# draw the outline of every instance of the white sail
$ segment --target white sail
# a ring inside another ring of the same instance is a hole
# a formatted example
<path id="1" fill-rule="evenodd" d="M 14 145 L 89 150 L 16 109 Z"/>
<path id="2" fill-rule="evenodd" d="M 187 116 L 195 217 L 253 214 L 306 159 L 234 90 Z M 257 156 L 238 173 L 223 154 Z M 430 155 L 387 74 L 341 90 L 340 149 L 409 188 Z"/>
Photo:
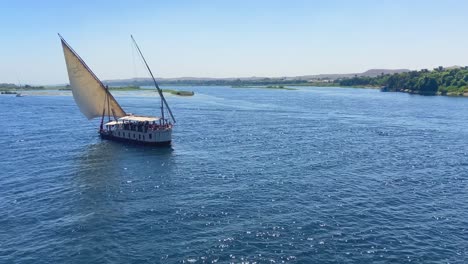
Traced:
<path id="1" fill-rule="evenodd" d="M 103 110 L 105 115 L 115 116 L 117 118 L 126 116 L 125 111 L 120 106 L 113 96 L 108 92 L 102 83 L 92 72 L 78 55 L 70 48 L 66 42 L 62 38 L 62 44 L 71 87 L 74 99 L 80 110 L 88 119 L 90 119 L 103 116 Z M 108 105 L 110 109 L 110 114 L 108 111 Z"/>

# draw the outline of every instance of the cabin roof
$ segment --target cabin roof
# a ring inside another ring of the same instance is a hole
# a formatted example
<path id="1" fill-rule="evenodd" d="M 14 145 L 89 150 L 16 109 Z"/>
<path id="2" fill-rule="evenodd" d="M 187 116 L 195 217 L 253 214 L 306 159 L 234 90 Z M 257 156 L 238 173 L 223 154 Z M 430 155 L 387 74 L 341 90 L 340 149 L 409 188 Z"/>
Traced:
<path id="1" fill-rule="evenodd" d="M 129 121 L 140 122 L 144 122 L 146 121 L 151 122 L 160 120 L 160 117 L 142 116 L 137 116 L 131 115 L 133 116 L 125 116 L 118 119 L 120 121 Z"/>
<path id="2" fill-rule="evenodd" d="M 124 123 L 124 121 L 139 122 L 146 122 L 146 121 L 150 122 L 157 121 L 161 119 L 160 117 L 141 116 L 136 116 L 132 115 L 130 116 L 126 116 L 122 117 L 117 120 L 114 120 L 104 124 L 104 125 L 108 126 L 120 124 Z"/>
<path id="3" fill-rule="evenodd" d="M 104 124 L 107 126 L 115 125 L 120 123 L 121 125 L 122 122 L 115 121 L 111 121 L 107 123 Z"/>

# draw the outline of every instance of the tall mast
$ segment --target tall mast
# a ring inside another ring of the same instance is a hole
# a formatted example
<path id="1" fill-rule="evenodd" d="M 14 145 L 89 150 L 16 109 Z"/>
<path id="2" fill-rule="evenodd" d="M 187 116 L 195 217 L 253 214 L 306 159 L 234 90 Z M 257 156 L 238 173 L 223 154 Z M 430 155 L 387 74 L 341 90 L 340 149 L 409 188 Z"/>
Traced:
<path id="1" fill-rule="evenodd" d="M 166 106 L 169 113 L 174 123 L 176 123 L 176 121 L 173 115 L 171 110 L 166 101 L 162 91 L 157 83 L 153 74 L 142 53 L 138 45 L 132 35 L 131 36 L 132 40 L 136 47 L 146 66 L 146 67 L 152 78 L 155 86 L 156 87 L 158 92 L 161 99 L 161 116 L 164 121 L 164 105 Z"/>

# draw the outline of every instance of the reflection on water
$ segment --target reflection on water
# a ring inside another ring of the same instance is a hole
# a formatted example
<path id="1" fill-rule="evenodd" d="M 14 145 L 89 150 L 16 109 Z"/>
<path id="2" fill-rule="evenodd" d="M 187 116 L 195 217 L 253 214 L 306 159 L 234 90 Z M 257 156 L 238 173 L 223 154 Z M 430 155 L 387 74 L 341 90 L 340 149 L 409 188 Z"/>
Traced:
<path id="1" fill-rule="evenodd" d="M 153 148 L 117 143 L 110 141 L 103 140 L 98 143 L 86 146 L 83 152 L 77 160 L 77 171 L 74 178 L 80 193 L 87 194 L 91 200 L 96 201 L 96 197 L 103 197 L 106 192 L 109 197 L 114 193 L 118 193 L 123 184 L 129 184 L 135 181 L 141 181 L 151 176 L 159 167 L 164 167 L 165 175 L 171 176 L 171 169 L 175 166 L 175 161 L 172 148 Z"/>
<path id="2" fill-rule="evenodd" d="M 79 164 L 79 168 L 77 173 L 81 178 L 86 179 L 90 177 L 92 181 L 98 181 L 107 175 L 114 177 L 120 173 L 122 168 L 127 171 L 127 168 L 122 166 L 132 164 L 139 165 L 153 162 L 156 164 L 159 162 L 170 165 L 174 163 L 173 156 L 173 149 L 169 147 L 165 148 L 148 147 L 144 147 L 136 145 L 119 143 L 103 140 L 97 143 L 85 147 L 85 148 L 77 161 Z M 103 182 L 108 182 L 105 179 Z"/>
<path id="3" fill-rule="evenodd" d="M 72 238 L 75 247 L 80 253 L 76 256 L 79 261 L 88 262 L 103 260 L 92 252 L 104 252 L 110 247 L 119 243 L 121 234 L 114 232 L 116 223 L 125 223 L 140 213 L 147 211 L 154 204 L 168 204 L 167 196 L 158 194 L 162 182 L 170 182 L 171 171 L 175 164 L 172 148 L 147 148 L 139 146 L 122 144 L 104 140 L 92 145 L 87 146 L 77 160 L 78 164 L 76 173 L 73 178 L 78 198 L 74 201 L 73 210 Z M 127 203 L 127 201 L 144 199 L 148 202 L 138 207 Z M 158 173 L 159 167 L 164 167 L 164 176 Z M 100 256 L 106 258 L 106 253 Z"/>

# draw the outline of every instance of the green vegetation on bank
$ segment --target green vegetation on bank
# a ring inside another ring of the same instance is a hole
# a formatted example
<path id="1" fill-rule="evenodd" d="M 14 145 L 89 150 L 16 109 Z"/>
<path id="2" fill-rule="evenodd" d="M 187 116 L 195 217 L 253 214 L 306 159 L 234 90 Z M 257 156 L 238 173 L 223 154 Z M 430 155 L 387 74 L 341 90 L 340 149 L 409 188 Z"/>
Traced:
<path id="1" fill-rule="evenodd" d="M 142 89 L 138 86 L 128 85 L 130 86 L 108 86 L 109 90 L 126 91 L 138 90 Z M 48 87 L 48 89 L 51 88 L 49 89 L 67 90 L 71 90 L 70 84 L 65 86 L 60 86 L 52 87 Z"/>
<path id="2" fill-rule="evenodd" d="M 126 91 L 145 90 L 150 90 L 148 89 L 144 89 L 139 86 L 131 85 L 127 85 L 129 86 L 108 86 L 109 90 L 114 91 Z M 173 95 L 190 96 L 195 94 L 191 91 L 184 91 L 168 89 L 163 89 L 163 92 L 168 93 L 175 94 Z M 55 89 L 62 90 L 71 90 L 71 87 L 68 85 L 60 87 L 55 87 Z"/>
<path id="3" fill-rule="evenodd" d="M 130 85 L 131 86 L 120 86 L 116 87 L 112 86 L 107 87 L 110 89 L 108 90 L 123 91 L 127 91 L 138 90 L 143 89 L 138 86 L 134 86 Z"/>
<path id="4" fill-rule="evenodd" d="M 15 91 L 7 90 L 5 91 L 0 91 L 0 94 L 19 94 Z"/>
<path id="5" fill-rule="evenodd" d="M 340 86 L 366 86 L 383 87 L 382 91 L 394 91 L 425 95 L 454 95 L 452 96 L 468 95 L 468 67 L 452 68 L 437 67 L 432 71 L 425 69 L 419 71 L 415 71 L 400 73 L 389 75 L 382 75 L 375 77 L 360 77 L 356 76 L 352 78 L 342 79 L 336 80 L 335 83 Z"/>
<path id="6" fill-rule="evenodd" d="M 22 90 L 41 90 L 46 88 L 43 86 L 33 86 L 29 85 L 19 86 L 14 84 L 8 83 L 0 83 L 0 90 L 3 91 Z"/>
<path id="7" fill-rule="evenodd" d="M 158 85 L 169 86 L 233 86 L 243 86 L 241 87 L 250 86 L 258 86 L 279 85 L 288 86 L 302 84 L 307 84 L 307 80 L 302 79 L 280 78 L 254 78 L 250 79 L 203 79 L 199 80 L 195 79 L 188 79 L 170 80 L 164 79 L 158 80 Z M 152 86 L 153 84 L 152 80 L 134 80 L 130 81 L 135 85 L 142 86 Z M 125 85 L 129 84 L 129 80 L 118 82 L 112 82 L 113 85 Z"/>
<path id="8" fill-rule="evenodd" d="M 339 84 L 332 82 L 334 81 L 326 81 L 328 82 L 320 81 L 308 81 L 308 82 L 296 84 L 292 84 L 288 86 L 304 86 L 321 87 L 337 87 L 338 85 Z"/>
<path id="9" fill-rule="evenodd" d="M 231 88 L 259 88 L 258 86 L 254 86 L 242 85 L 231 85 Z"/>
<path id="10" fill-rule="evenodd" d="M 14 84 L 6 83 L 0 83 L 0 94 L 16 94 L 23 91 L 44 90 L 52 90 L 67 91 L 71 91 L 70 85 L 60 86 L 32 86 L 30 85 L 18 86 Z M 108 86 L 109 90 L 114 91 L 136 91 L 141 90 L 152 91 L 149 89 L 144 89 L 138 86 L 132 85 L 126 86 Z M 194 91 L 188 91 L 168 89 L 163 89 L 163 92 L 181 96 L 194 96 Z"/>
<path id="11" fill-rule="evenodd" d="M 163 81 L 164 85 L 196 85 L 205 86 L 209 85 L 224 86 L 230 86 L 233 88 L 250 88 L 273 89 L 296 90 L 294 86 L 341 87 L 358 87 L 379 88 L 383 91 L 394 91 L 425 95 L 439 95 L 468 96 L 468 66 L 463 67 L 455 67 L 447 68 L 439 67 L 430 71 L 426 69 L 418 71 L 413 71 L 390 74 L 384 74 L 374 77 L 361 76 L 347 77 L 336 79 L 329 78 L 306 80 L 302 79 L 280 78 L 257 78 L 253 77 L 247 80 L 243 79 L 237 79 L 181 80 Z M 33 86 L 29 85 L 19 86 L 7 83 L 0 83 L 0 92 L 20 92 L 30 90 L 71 90 L 70 85 L 62 86 Z M 130 85 L 126 83 L 119 84 L 115 83 L 109 89 L 115 91 L 125 91 L 148 90 L 140 87 L 140 85 L 153 85 L 144 81 L 138 81 Z M 180 90 L 164 89 L 163 92 L 183 96 L 190 96 L 194 94 L 192 91 L 184 91 Z"/>
<path id="12" fill-rule="evenodd" d="M 233 88 L 251 88 L 268 89 L 274 89 L 291 90 L 296 90 L 298 89 L 286 87 L 282 85 L 278 85 L 260 86 L 254 86 L 238 85 L 234 85 L 230 87 Z"/>

